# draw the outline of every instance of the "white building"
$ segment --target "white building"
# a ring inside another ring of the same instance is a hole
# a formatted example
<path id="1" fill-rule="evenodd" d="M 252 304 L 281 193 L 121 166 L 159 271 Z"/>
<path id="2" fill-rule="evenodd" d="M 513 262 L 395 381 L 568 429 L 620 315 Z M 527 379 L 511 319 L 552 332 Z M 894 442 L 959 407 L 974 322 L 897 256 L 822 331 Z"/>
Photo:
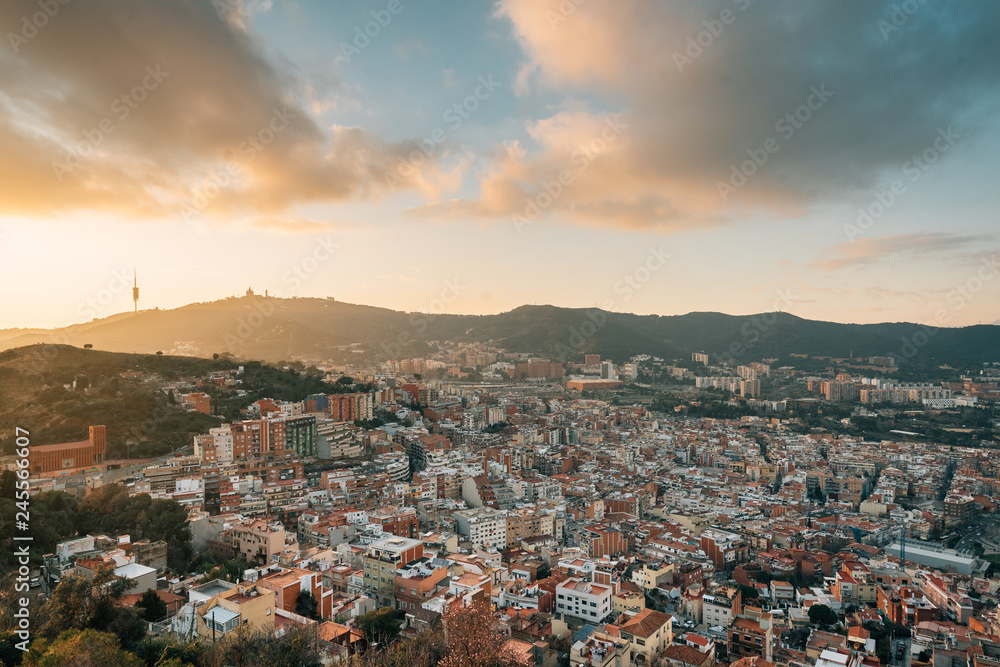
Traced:
<path id="1" fill-rule="evenodd" d="M 507 518 L 505 512 L 488 508 L 478 508 L 458 511 L 452 515 L 456 522 L 456 532 L 465 537 L 476 547 L 490 546 L 502 549 L 507 547 Z"/>
<path id="2" fill-rule="evenodd" d="M 556 612 L 560 614 L 568 614 L 592 623 L 599 623 L 612 612 L 613 586 L 594 583 L 575 578 L 570 578 L 559 584 L 556 590 Z"/>

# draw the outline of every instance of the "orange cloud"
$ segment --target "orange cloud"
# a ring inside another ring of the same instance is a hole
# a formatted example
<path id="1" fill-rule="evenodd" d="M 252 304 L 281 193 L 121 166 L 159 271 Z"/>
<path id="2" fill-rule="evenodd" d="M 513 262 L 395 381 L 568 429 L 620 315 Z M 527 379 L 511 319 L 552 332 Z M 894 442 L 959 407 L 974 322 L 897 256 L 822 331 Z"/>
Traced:
<path id="1" fill-rule="evenodd" d="M 381 197 L 391 191 L 384 176 L 418 147 L 415 141 L 389 142 L 358 127 L 320 128 L 309 110 L 324 92 L 307 85 L 298 91 L 294 78 L 270 63 L 246 26 L 255 13 L 269 9 L 271 2 L 230 0 L 218 3 L 188 1 L 168 2 L 112 0 L 104 3 L 68 3 L 12 55 L 6 48 L 0 58 L 0 82 L 11 103 L 0 105 L 0 175 L 6 184 L 0 212 L 39 215 L 91 209 L 135 217 L 179 217 L 192 214 L 221 218 L 249 214 L 277 215 L 295 204 Z M 394 188 L 419 190 L 435 197 L 453 176 L 440 171 L 430 159 L 394 183 Z M 38 8 L 34 0 L 11 0 L 0 5 L 0 25 L 15 28 Z"/>

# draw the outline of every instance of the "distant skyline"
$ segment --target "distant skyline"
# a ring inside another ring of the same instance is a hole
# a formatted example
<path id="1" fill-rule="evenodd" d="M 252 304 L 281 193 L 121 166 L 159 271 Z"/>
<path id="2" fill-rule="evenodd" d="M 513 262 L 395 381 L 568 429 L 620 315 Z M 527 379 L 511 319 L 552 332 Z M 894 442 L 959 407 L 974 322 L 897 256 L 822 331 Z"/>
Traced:
<path id="1" fill-rule="evenodd" d="M 140 309 L 177 307 L 255 290 L 285 296 L 322 297 L 401 310 L 485 314 L 534 303 L 669 315 L 700 311 L 746 314 L 780 310 L 810 319 L 863 323 L 909 321 L 948 327 L 996 322 L 1000 316 L 999 189 L 1000 159 L 1000 47 L 991 32 L 1000 22 L 1000 4 L 979 0 L 956 6 L 884 1 L 808 4 L 787 0 L 511 0 L 425 4 L 411 0 L 214 0 L 70 2 L 39 19 L 37 0 L 11 0 L 0 9 L 0 271 L 4 286 L 0 328 L 64 326 L 131 310 L 132 271 L 139 273 Z"/>

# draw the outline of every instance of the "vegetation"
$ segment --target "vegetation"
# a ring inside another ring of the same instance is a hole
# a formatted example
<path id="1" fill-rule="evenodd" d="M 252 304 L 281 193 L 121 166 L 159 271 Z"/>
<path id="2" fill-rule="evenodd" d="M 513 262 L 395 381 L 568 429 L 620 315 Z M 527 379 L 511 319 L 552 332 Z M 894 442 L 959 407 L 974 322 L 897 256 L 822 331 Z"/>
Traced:
<path id="1" fill-rule="evenodd" d="M 504 645 L 508 638 L 502 631 L 498 620 L 487 601 L 476 601 L 471 606 L 451 609 L 443 617 L 442 627 L 435 628 L 420 634 L 413 638 L 393 644 L 388 650 L 381 650 L 381 645 L 357 657 L 353 664 L 363 667 L 433 667 L 437 665 L 444 667 L 527 667 L 528 663 Z"/>
<path id="2" fill-rule="evenodd" d="M 211 564 L 204 564 L 195 571 L 199 573 L 205 573 L 199 583 L 207 583 L 214 580 L 221 579 L 233 583 L 242 578 L 244 573 L 248 566 L 245 562 L 239 559 L 226 561 L 226 562 L 216 567 L 212 567 Z"/>
<path id="3" fill-rule="evenodd" d="M 168 566 L 179 570 L 185 569 L 192 556 L 191 533 L 185 508 L 174 500 L 152 499 L 146 494 L 129 496 L 126 488 L 116 483 L 94 489 L 76 508 L 76 523 L 81 534 L 104 532 L 115 534 L 129 533 L 133 541 L 145 539 L 166 541 Z"/>
<path id="4" fill-rule="evenodd" d="M 142 616 L 146 621 L 155 622 L 163 620 L 168 614 L 168 608 L 166 604 L 153 589 L 149 589 L 143 593 L 136 606 L 142 612 Z"/>
<path id="5" fill-rule="evenodd" d="M 123 642 L 138 641 L 145 633 L 145 626 L 133 610 L 120 605 L 121 600 L 132 584 L 129 579 L 115 575 L 113 566 L 104 565 L 95 572 L 93 580 L 80 575 L 69 575 L 64 577 L 40 612 L 36 625 L 38 636 L 54 639 L 68 629 L 84 630 L 89 629 L 115 633 Z"/>
<path id="6" fill-rule="evenodd" d="M 0 453 L 11 454 L 14 449 L 14 427 L 28 428 L 33 446 L 86 440 L 89 425 L 102 424 L 107 427 L 108 459 L 156 457 L 189 446 L 195 434 L 204 433 L 224 419 L 237 420 L 243 417 L 242 410 L 262 397 L 299 402 L 312 393 L 347 393 L 371 387 L 343 377 L 334 383 L 325 382 L 321 371 L 298 362 L 281 362 L 277 367 L 256 361 L 244 362 L 239 393 L 231 387 L 218 387 L 208 382 L 197 388 L 211 396 L 215 416 L 189 411 L 180 406 L 176 395 L 159 391 L 159 385 L 187 377 L 204 378 L 214 371 L 237 371 L 239 364 L 226 354 L 214 360 L 164 355 L 123 354 L 80 349 L 64 345 L 39 345 L 0 352 Z M 163 379 L 156 387 L 122 378 L 122 372 L 137 371 Z"/>
<path id="7" fill-rule="evenodd" d="M 318 610 L 318 603 L 314 596 L 307 590 L 301 590 L 296 599 L 294 613 L 307 618 L 315 620 L 321 620 Z"/>
<path id="8" fill-rule="evenodd" d="M 829 606 L 817 604 L 810 606 L 808 614 L 810 622 L 824 626 L 830 626 L 835 624 L 839 621 L 837 615 Z"/>
<path id="9" fill-rule="evenodd" d="M 384 607 L 359 616 L 356 620 L 356 625 L 370 645 L 375 644 L 386 645 L 392 643 L 398 635 L 403 620 L 401 612 L 392 607 Z"/>
<path id="10" fill-rule="evenodd" d="M 72 629 L 64 632 L 56 639 L 52 641 L 41 639 L 33 643 L 21 663 L 23 667 L 90 667 L 105 666 L 126 667 L 144 667 L 144 663 L 133 654 L 122 649 L 118 637 L 111 633 L 97 631 L 90 629 L 84 630 Z"/>
<path id="11" fill-rule="evenodd" d="M 43 492 L 32 496 L 30 533 L 33 538 L 32 558 L 34 563 L 39 564 L 41 554 L 54 552 L 57 542 L 90 533 L 129 534 L 133 541 L 148 539 L 152 541 L 164 540 L 167 544 L 168 565 L 178 571 L 186 570 L 192 555 L 190 527 L 187 522 L 187 514 L 182 505 L 172 500 L 152 499 L 146 493 L 130 497 L 126 488 L 115 483 L 95 489 L 85 500 L 78 503 L 74 496 L 61 491 Z M 13 544 L 14 500 L 0 498 L 0 566 L 11 567 L 15 566 Z"/>

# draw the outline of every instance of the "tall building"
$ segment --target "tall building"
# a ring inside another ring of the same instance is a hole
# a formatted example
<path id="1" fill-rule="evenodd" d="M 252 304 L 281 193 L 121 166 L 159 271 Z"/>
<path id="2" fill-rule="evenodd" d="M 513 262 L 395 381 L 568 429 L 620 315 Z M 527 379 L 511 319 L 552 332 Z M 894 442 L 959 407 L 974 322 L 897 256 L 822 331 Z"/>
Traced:
<path id="1" fill-rule="evenodd" d="M 269 454 L 281 455 L 292 452 L 302 457 L 317 456 L 317 427 L 315 415 L 301 416 L 270 416 L 257 420 L 248 420 L 211 429 L 207 435 L 197 435 L 194 439 L 195 454 L 206 464 L 225 463 L 259 457 Z"/>
<path id="2" fill-rule="evenodd" d="M 456 511 L 452 515 L 456 522 L 456 532 L 465 537 L 476 547 L 490 546 L 502 549 L 507 547 L 507 521 L 506 512 L 484 507 L 480 508 Z"/>
<path id="3" fill-rule="evenodd" d="M 373 415 L 374 403 L 371 395 L 364 393 L 355 393 L 351 394 L 335 394 L 327 396 L 330 418 L 339 422 L 371 419 Z"/>
<path id="4" fill-rule="evenodd" d="M 746 398 L 758 398 L 761 393 L 761 383 L 759 379 L 746 379 L 740 381 L 740 396 Z"/>
<path id="5" fill-rule="evenodd" d="M 420 540 L 393 536 L 370 543 L 363 558 L 364 586 L 365 592 L 375 597 L 380 606 L 395 606 L 395 582 L 397 569 L 423 557 L 423 544 Z"/>

